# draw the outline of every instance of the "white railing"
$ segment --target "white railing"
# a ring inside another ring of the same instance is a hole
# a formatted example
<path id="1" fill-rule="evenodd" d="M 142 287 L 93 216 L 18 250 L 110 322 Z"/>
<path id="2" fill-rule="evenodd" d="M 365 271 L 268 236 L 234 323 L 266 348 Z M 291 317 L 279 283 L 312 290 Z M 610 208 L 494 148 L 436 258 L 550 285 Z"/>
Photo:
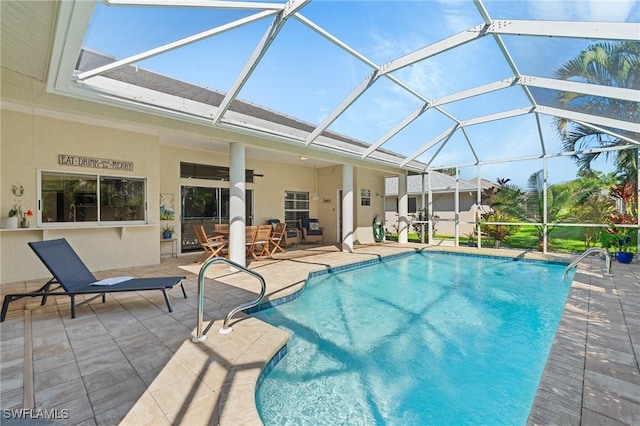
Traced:
<path id="1" fill-rule="evenodd" d="M 569 270 L 576 266 L 583 259 L 587 256 L 594 253 L 604 254 L 605 258 L 606 274 L 611 276 L 611 271 L 612 257 L 610 253 L 606 250 L 601 248 L 594 247 L 588 249 L 571 262 L 566 268 L 563 275 L 563 279 L 565 279 L 567 275 Z"/>
<path id="2" fill-rule="evenodd" d="M 219 262 L 227 263 L 233 267 L 258 279 L 261 284 L 261 291 L 259 296 L 256 300 L 242 304 L 230 311 L 225 318 L 222 328 L 218 331 L 222 334 L 230 333 L 232 329 L 228 327 L 228 323 L 235 314 L 243 310 L 257 306 L 263 298 L 266 292 L 266 283 L 263 277 L 259 274 L 235 262 L 223 257 L 214 257 L 204 263 L 199 273 L 198 282 L 198 294 L 197 323 L 196 336 L 192 337 L 192 341 L 197 343 L 205 341 L 207 336 L 204 334 L 203 327 L 204 303 L 204 289 L 205 273 L 206 269 L 214 263 Z"/>

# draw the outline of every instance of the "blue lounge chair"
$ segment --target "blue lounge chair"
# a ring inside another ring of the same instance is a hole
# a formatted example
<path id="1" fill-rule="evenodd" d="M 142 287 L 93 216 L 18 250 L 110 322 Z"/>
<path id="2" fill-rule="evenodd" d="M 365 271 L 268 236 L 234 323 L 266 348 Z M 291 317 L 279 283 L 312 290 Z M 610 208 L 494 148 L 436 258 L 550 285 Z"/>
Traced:
<path id="1" fill-rule="evenodd" d="M 312 218 L 304 218 L 300 220 L 300 227 L 302 230 L 302 238 L 305 243 L 317 243 L 324 244 L 324 228 L 319 225 L 318 219 Z"/>
<path id="2" fill-rule="evenodd" d="M 172 309 L 167 294 L 167 290 L 180 283 L 184 297 L 187 298 L 182 282 L 185 276 L 143 278 L 121 277 L 98 281 L 66 240 L 64 238 L 45 241 L 29 242 L 28 244 L 44 264 L 54 277 L 38 290 L 28 293 L 7 294 L 4 299 L 1 314 L 0 322 L 4 321 L 7 313 L 9 303 L 15 300 L 26 297 L 42 297 L 41 305 L 45 304 L 48 296 L 69 296 L 71 300 L 71 317 L 75 319 L 75 307 L 89 302 L 98 297 L 102 297 L 102 302 L 105 302 L 106 293 L 130 291 L 145 291 L 149 290 L 162 291 L 169 313 Z M 75 295 L 95 294 L 95 296 L 76 305 Z M 52 290 L 51 285 L 59 285 Z"/>

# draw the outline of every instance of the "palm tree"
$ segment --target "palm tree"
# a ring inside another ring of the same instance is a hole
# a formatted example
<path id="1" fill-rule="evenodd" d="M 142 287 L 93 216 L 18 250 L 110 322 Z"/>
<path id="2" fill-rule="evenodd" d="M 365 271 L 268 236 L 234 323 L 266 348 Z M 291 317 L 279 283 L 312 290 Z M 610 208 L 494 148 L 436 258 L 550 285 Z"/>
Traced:
<path id="1" fill-rule="evenodd" d="M 543 170 L 539 170 L 531 175 L 528 180 L 528 191 L 526 194 L 526 211 L 523 218 L 528 221 L 535 223 L 540 223 L 544 222 L 544 177 Z M 547 222 L 552 223 L 561 219 L 566 211 L 567 204 L 571 196 L 570 188 L 567 185 L 559 184 L 547 186 Z M 543 250 L 545 230 L 545 225 L 534 225 L 538 241 L 539 249 Z M 547 225 L 547 236 L 555 227 Z"/>
<path id="2" fill-rule="evenodd" d="M 508 210 L 519 205 L 519 199 L 523 194 L 521 190 L 517 186 L 508 183 L 512 180 L 509 178 L 496 178 L 497 186 L 493 186 L 483 189 L 481 196 L 481 204 L 489 207 L 491 211 L 497 209 Z"/>
<path id="3" fill-rule="evenodd" d="M 622 41 L 617 43 L 599 42 L 591 45 L 577 57 L 570 60 L 555 73 L 558 79 L 573 80 L 614 87 L 640 89 L 640 43 L 632 41 Z M 640 103 L 569 92 L 561 92 L 555 99 L 563 109 L 577 110 L 589 114 L 611 117 L 633 123 L 640 121 Z M 558 132 L 562 138 L 565 151 L 581 151 L 588 148 L 627 145 L 627 141 L 578 123 L 574 123 L 562 118 L 556 118 L 555 123 Z M 605 153 L 605 157 L 613 154 L 620 181 L 637 181 L 637 148 Z M 590 170 L 591 163 L 602 153 L 581 153 L 573 156 L 581 170 Z M 636 140 L 640 140 L 640 133 L 612 129 L 618 134 Z"/>
<path id="4" fill-rule="evenodd" d="M 610 223 L 615 215 L 615 203 L 613 199 L 605 189 L 615 186 L 615 176 L 595 171 L 592 173 L 579 173 L 578 178 L 570 183 L 572 190 L 572 198 L 570 215 L 575 222 L 580 223 L 591 223 L 595 224 Z M 583 231 L 584 250 L 592 247 L 602 239 L 603 232 L 607 228 L 593 227 L 585 227 Z"/>
<path id="5" fill-rule="evenodd" d="M 497 178 L 497 186 L 484 189 L 482 193 L 482 205 L 488 206 L 488 211 L 481 213 L 482 222 L 516 222 L 521 215 L 523 210 L 522 208 L 523 204 L 522 200 L 524 193 L 515 185 L 509 183 L 511 179 L 507 178 Z M 495 247 L 499 248 L 501 243 L 504 239 L 517 231 L 518 227 L 514 225 L 506 225 L 490 224 L 482 223 L 482 231 L 495 240 Z"/>

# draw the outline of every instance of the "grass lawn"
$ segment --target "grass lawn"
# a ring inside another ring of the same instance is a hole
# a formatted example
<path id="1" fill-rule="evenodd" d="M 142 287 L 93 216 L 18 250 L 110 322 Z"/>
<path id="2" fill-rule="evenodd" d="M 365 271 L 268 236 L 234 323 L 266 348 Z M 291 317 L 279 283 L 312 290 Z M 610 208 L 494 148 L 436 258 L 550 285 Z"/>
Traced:
<path id="1" fill-rule="evenodd" d="M 584 229 L 580 227 L 556 227 L 551 230 L 548 239 L 548 250 L 553 252 L 574 253 L 582 252 L 585 250 L 584 237 Z M 504 245 L 512 248 L 533 249 L 538 249 L 538 239 L 535 227 L 531 226 L 521 226 L 515 234 L 505 239 Z"/>
<path id="2" fill-rule="evenodd" d="M 584 237 L 585 228 L 581 227 L 554 227 L 549 234 L 549 245 L 548 250 L 552 252 L 571 253 L 580 253 L 585 250 Z M 539 250 L 538 244 L 538 240 L 535 227 L 531 226 L 520 226 L 517 232 L 505 239 L 499 247 L 532 250 Z M 482 247 L 495 247 L 495 241 L 490 238 L 484 238 L 482 242 Z M 420 242 L 420 235 L 417 233 L 409 233 L 408 238 L 410 242 Z M 460 245 L 467 245 L 468 240 L 465 235 L 459 237 Z M 442 235 L 436 235 L 435 239 L 449 239 L 453 240 L 454 236 Z M 389 239 L 397 241 L 397 234 L 387 234 L 387 239 Z M 631 247 L 632 251 L 636 252 L 636 244 L 634 238 Z M 600 247 L 599 243 L 594 246 Z"/>

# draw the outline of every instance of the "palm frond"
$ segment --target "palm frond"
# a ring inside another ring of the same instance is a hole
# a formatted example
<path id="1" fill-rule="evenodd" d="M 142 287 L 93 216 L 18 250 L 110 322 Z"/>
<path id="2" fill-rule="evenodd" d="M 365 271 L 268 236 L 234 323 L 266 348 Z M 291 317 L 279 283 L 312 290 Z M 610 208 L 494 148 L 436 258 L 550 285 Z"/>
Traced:
<path id="1" fill-rule="evenodd" d="M 574 58 L 569 60 L 555 72 L 557 78 L 607 86 L 640 89 L 640 43 L 635 41 L 622 41 L 620 42 L 598 42 L 591 45 Z M 600 153 L 580 153 L 588 148 L 627 145 L 626 141 L 616 138 L 612 138 L 605 133 L 562 118 L 555 118 L 554 123 L 557 133 L 561 137 L 564 151 L 576 153 L 572 156 L 580 170 L 590 170 L 592 162 L 600 157 Z M 640 102 L 632 102 L 568 92 L 560 92 L 554 99 L 561 108 L 583 112 L 588 114 L 611 117 L 633 123 L 640 122 Z M 614 161 L 620 176 L 637 180 L 637 155 L 634 150 L 622 150 L 605 156 L 616 156 Z M 616 131 L 635 140 L 640 139 L 640 134 L 631 132 Z"/>

